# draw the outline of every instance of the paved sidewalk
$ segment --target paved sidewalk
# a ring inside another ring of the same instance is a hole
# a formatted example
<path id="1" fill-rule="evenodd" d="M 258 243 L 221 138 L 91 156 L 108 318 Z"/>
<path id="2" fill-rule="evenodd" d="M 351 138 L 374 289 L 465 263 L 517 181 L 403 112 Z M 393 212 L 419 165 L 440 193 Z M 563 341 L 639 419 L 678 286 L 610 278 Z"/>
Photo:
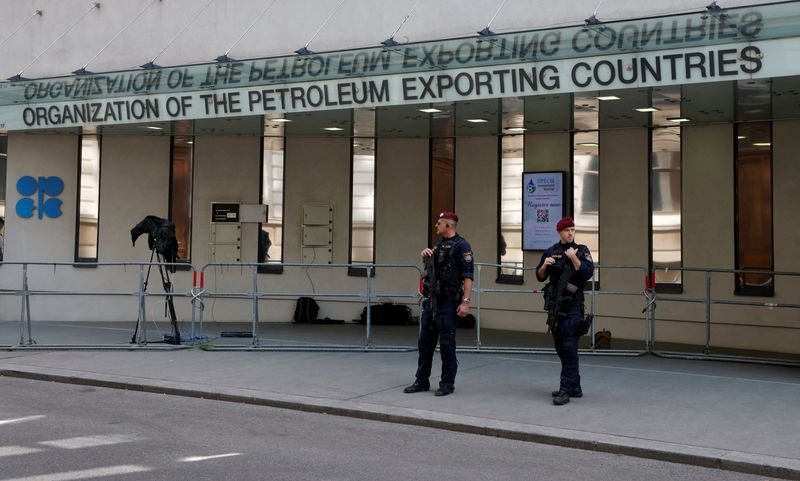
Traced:
<path id="1" fill-rule="evenodd" d="M 188 349 L 173 351 L 0 351 L 0 375 L 51 380 L 242 402 L 419 425 L 651 458 L 800 480 L 800 368 L 639 357 L 582 357 L 581 373 L 585 396 L 559 408 L 551 404 L 550 391 L 558 385 L 559 359 L 551 355 L 459 354 L 460 366 L 454 395 L 438 398 L 431 392 L 404 395 L 401 388 L 413 381 L 417 352 L 243 352 Z M 436 360 L 434 374 L 441 368 Z"/>

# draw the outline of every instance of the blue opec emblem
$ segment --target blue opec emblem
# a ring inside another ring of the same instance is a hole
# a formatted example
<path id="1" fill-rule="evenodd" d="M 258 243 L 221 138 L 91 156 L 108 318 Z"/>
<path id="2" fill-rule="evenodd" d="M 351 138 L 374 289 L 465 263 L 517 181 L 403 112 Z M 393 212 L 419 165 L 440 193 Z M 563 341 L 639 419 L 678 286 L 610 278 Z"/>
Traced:
<path id="1" fill-rule="evenodd" d="M 45 196 L 55 197 L 61 194 L 64 189 L 64 183 L 62 179 L 54 176 L 48 177 L 39 176 L 38 180 L 31 176 L 23 176 L 17 182 L 16 186 L 19 194 L 25 197 L 17 202 L 16 207 L 16 212 L 19 217 L 24 218 L 31 218 L 36 210 L 37 211 L 39 220 L 43 218 L 43 214 L 51 218 L 56 218 L 61 216 L 61 212 L 62 200 L 55 198 L 45 199 Z M 38 192 L 38 205 L 31 197 Z"/>

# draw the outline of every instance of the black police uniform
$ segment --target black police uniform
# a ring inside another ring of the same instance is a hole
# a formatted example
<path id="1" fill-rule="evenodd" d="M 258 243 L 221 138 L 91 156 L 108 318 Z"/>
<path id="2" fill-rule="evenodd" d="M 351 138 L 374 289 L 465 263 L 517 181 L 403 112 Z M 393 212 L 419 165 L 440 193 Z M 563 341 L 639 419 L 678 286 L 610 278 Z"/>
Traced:
<path id="1" fill-rule="evenodd" d="M 549 276 L 549 283 L 555 296 L 560 277 L 566 263 L 572 262 L 564 253 L 571 247 L 576 249 L 578 258 L 581 262 L 580 267 L 571 278 L 570 283 L 578 288 L 574 295 L 566 291 L 567 300 L 559 307 L 558 325 L 552 332 L 556 351 L 561 361 L 562 366 L 559 391 L 571 395 L 582 395 L 579 371 L 578 348 L 579 336 L 577 332 L 578 321 L 583 314 L 583 291 L 585 283 L 593 276 L 594 266 L 589 249 L 585 245 L 573 243 L 565 244 L 559 242 L 544 251 L 536 270 L 538 281 L 545 281 Z M 546 268 L 544 277 L 539 277 L 539 270 L 547 257 L 553 257 L 556 263 Z"/>
<path id="2" fill-rule="evenodd" d="M 421 317 L 421 330 L 418 343 L 419 355 L 415 386 L 428 387 L 433 358 L 438 338 L 442 362 L 442 374 L 439 388 L 452 393 L 457 370 L 456 343 L 457 310 L 462 301 L 462 283 L 465 278 L 473 279 L 473 257 L 470 245 L 464 238 L 457 234 L 450 238 L 440 240 L 434 248 L 434 266 L 439 287 L 432 295 L 436 295 L 436 319 L 432 319 L 432 307 L 430 302 L 424 307 Z"/>

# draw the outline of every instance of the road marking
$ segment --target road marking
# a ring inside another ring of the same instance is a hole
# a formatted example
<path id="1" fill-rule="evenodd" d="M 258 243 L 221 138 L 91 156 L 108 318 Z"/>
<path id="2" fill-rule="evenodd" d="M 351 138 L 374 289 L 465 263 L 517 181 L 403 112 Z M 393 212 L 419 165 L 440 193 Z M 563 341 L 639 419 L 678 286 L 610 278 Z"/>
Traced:
<path id="1" fill-rule="evenodd" d="M 58 440 L 40 442 L 40 444 L 52 447 L 67 449 L 77 449 L 102 446 L 137 441 L 143 439 L 133 435 L 98 435 L 96 436 L 91 436 L 70 438 Z"/>
<path id="2" fill-rule="evenodd" d="M 678 375 L 699 377 L 728 380 L 764 383 L 793 386 L 795 387 L 800 386 L 800 384 L 796 383 L 758 379 L 737 377 L 705 374 L 684 372 L 652 369 L 624 367 L 620 366 L 612 366 L 598 365 L 589 363 L 581 362 L 581 368 L 586 367 L 621 370 L 648 373 Z M 559 361 L 552 361 L 504 357 L 500 357 L 500 359 L 515 361 L 543 363 L 552 364 L 559 364 Z"/>
<path id="3" fill-rule="evenodd" d="M 121 465 L 119 466 L 113 466 L 76 471 L 72 471 L 18 478 L 6 479 L 2 481 L 69 481 L 103 477 L 115 475 L 119 475 L 150 471 L 153 468 L 143 466 L 133 465 Z"/>
<path id="4" fill-rule="evenodd" d="M 41 449 L 28 447 L 18 446 L 6 446 L 4 447 L 0 447 L 0 457 L 14 456 L 34 453 L 42 451 Z"/>
<path id="5" fill-rule="evenodd" d="M 20 418 L 0 420 L 0 425 L 12 424 L 26 422 L 41 419 L 47 417 L 44 415 L 36 415 L 30 416 Z"/>
<path id="6" fill-rule="evenodd" d="M 242 455 L 242 453 L 228 453 L 224 454 L 205 456 L 198 456 L 188 457 L 178 460 L 181 462 L 195 462 L 208 460 L 215 459 L 230 457 Z"/>

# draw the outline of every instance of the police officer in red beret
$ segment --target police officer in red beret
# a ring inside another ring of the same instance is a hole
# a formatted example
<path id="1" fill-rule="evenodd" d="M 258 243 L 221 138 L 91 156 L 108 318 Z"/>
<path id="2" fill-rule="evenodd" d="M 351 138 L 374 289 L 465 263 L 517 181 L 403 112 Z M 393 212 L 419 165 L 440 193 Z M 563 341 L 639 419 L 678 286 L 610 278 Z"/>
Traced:
<path id="1" fill-rule="evenodd" d="M 456 232 L 458 217 L 454 212 L 445 211 L 440 214 L 434 227 L 440 239 L 434 247 L 422 249 L 421 255 L 425 258 L 433 256 L 433 267 L 436 281 L 431 285 L 429 275 L 428 280 L 429 297 L 435 297 L 435 313 L 432 300 L 425 304 L 420 321 L 421 326 L 418 347 L 419 356 L 415 382 L 404 389 L 404 393 L 415 393 L 429 390 L 433 356 L 438 339 L 442 362 L 442 376 L 435 396 L 445 396 L 454 392 L 454 383 L 457 370 L 456 347 L 456 336 L 457 316 L 464 317 L 468 314 L 473 280 L 473 255 L 469 243 Z"/>
<path id="2" fill-rule="evenodd" d="M 575 225 L 572 217 L 564 217 L 557 224 L 560 241 L 544 251 L 536 270 L 537 280 L 542 281 L 549 280 L 544 289 L 545 295 L 545 308 L 548 312 L 548 327 L 553 336 L 556 351 L 561 361 L 560 388 L 552 393 L 553 403 L 558 406 L 567 404 L 571 397 L 579 398 L 583 396 L 579 373 L 578 344 L 582 329 L 586 329 L 584 313 L 584 285 L 593 276 L 594 266 L 589 249 L 584 245 L 575 243 Z"/>

